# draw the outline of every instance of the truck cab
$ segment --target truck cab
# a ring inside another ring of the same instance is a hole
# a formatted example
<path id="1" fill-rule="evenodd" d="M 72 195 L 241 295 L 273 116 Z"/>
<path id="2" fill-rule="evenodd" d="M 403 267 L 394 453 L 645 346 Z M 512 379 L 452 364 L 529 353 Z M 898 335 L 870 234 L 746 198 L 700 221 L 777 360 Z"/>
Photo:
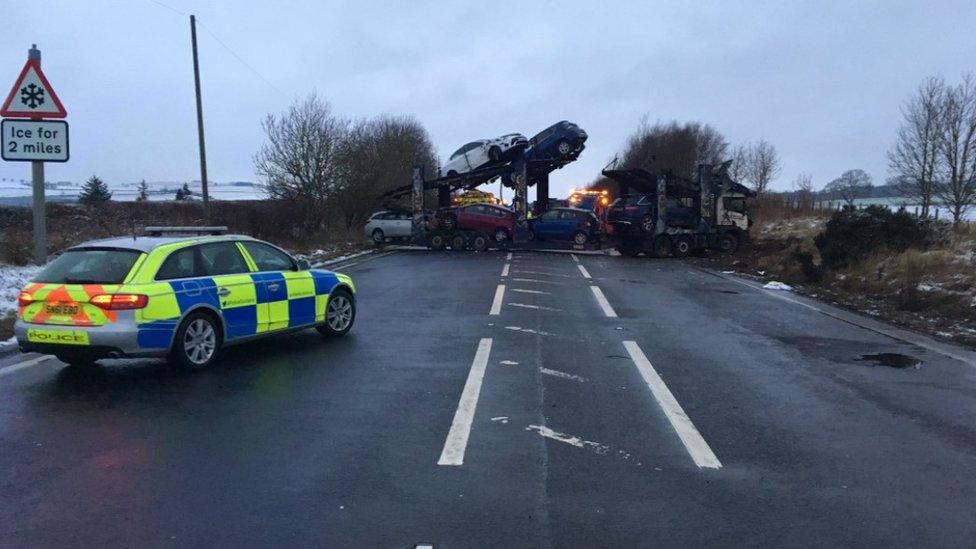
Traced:
<path id="1" fill-rule="evenodd" d="M 642 252 L 652 252 L 657 255 L 688 255 L 694 250 L 715 248 L 732 253 L 747 236 L 750 224 L 746 201 L 755 193 L 728 177 L 729 161 L 719 166 L 700 165 L 696 179 L 691 180 L 677 176 L 670 172 L 657 172 L 640 168 L 632 169 L 605 169 L 602 174 L 618 182 L 622 195 L 609 207 L 606 220 L 620 240 L 620 250 L 627 255 L 635 255 Z"/>

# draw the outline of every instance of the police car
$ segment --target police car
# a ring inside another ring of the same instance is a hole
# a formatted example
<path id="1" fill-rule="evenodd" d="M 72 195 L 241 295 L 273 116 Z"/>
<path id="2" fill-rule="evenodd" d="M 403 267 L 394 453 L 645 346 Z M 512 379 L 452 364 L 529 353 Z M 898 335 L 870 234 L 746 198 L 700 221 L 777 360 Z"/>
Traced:
<path id="1" fill-rule="evenodd" d="M 191 228 L 148 227 L 145 236 L 112 238 L 90 242 L 65 250 L 34 278 L 19 295 L 15 335 L 22 351 L 52 354 L 67 364 L 88 364 L 100 358 L 164 357 L 193 369 L 204 369 L 215 360 L 222 347 L 275 333 L 313 327 L 325 336 L 342 336 L 351 329 L 356 315 L 355 287 L 349 276 L 310 267 L 308 261 L 296 259 L 276 246 L 246 236 L 226 235 L 223 227 Z"/>

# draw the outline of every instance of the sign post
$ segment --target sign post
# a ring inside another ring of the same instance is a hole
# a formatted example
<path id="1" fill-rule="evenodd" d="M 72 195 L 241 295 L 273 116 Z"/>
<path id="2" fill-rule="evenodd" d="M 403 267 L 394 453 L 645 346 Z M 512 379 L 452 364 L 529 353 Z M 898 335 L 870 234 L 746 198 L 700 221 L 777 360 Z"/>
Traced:
<path id="1" fill-rule="evenodd" d="M 28 53 L 28 60 L 0 110 L 0 117 L 28 118 L 28 120 L 3 120 L 0 130 L 2 130 L 2 159 L 8 161 L 30 161 L 32 165 L 34 260 L 39 266 L 47 261 L 46 215 L 45 211 L 44 162 L 66 162 L 69 158 L 67 121 L 44 121 L 43 118 L 66 118 L 67 112 L 41 70 L 41 52 L 33 44 Z"/>

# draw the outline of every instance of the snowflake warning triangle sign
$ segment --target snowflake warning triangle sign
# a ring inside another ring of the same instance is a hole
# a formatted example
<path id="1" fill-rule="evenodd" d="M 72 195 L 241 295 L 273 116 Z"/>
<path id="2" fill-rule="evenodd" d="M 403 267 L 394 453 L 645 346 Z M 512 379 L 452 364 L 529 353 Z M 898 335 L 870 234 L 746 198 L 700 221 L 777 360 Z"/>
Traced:
<path id="1" fill-rule="evenodd" d="M 11 91 L 0 109 L 0 116 L 7 117 L 52 118 L 65 118 L 67 113 L 61 102 L 43 73 L 37 60 L 29 59 L 25 65 Z"/>

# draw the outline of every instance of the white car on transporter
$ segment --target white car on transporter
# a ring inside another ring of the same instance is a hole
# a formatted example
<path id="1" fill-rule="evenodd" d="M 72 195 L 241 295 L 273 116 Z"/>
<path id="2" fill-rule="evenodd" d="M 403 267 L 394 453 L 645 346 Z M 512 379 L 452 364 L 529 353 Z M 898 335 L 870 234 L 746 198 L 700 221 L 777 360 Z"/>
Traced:
<path id="1" fill-rule="evenodd" d="M 412 215 L 406 211 L 395 211 L 383 210 L 375 213 L 371 215 L 364 228 L 365 234 L 370 237 L 375 244 L 380 245 L 389 240 L 408 239 L 412 234 Z"/>
<path id="2" fill-rule="evenodd" d="M 453 153 L 448 161 L 441 169 L 441 174 L 450 177 L 469 172 L 488 165 L 512 158 L 512 156 L 520 153 L 528 144 L 526 137 L 521 134 L 514 133 L 502 136 L 498 138 L 474 141 L 463 146 Z"/>

